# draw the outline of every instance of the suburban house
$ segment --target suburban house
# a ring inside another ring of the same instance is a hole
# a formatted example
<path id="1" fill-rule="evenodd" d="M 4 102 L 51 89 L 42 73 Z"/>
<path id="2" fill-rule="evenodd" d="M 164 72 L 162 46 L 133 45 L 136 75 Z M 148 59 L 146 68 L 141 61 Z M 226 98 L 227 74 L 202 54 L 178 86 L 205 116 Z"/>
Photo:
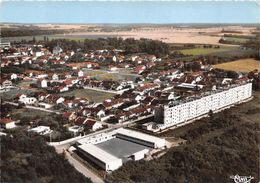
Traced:
<path id="1" fill-rule="evenodd" d="M 108 99 L 104 101 L 103 104 L 106 109 L 117 108 L 123 104 L 124 103 L 123 99 Z"/>
<path id="2" fill-rule="evenodd" d="M 41 79 L 38 81 L 41 88 L 47 88 L 48 86 L 48 81 L 45 79 Z"/>
<path id="3" fill-rule="evenodd" d="M 102 124 L 99 123 L 92 119 L 87 118 L 83 117 L 79 117 L 75 120 L 74 124 L 78 126 L 85 127 L 83 128 L 88 129 L 94 131 L 95 131 L 99 129 L 103 128 Z"/>
<path id="4" fill-rule="evenodd" d="M 12 81 L 5 79 L 1 79 L 0 82 L 0 88 L 4 88 L 12 86 Z"/>
<path id="5" fill-rule="evenodd" d="M 54 55 L 58 55 L 62 53 L 63 51 L 63 49 L 59 46 L 57 46 L 53 48 L 53 53 Z"/>
<path id="6" fill-rule="evenodd" d="M 19 96 L 19 101 L 18 99 L 19 102 L 24 104 L 27 105 L 32 105 L 37 103 L 38 102 L 36 98 L 34 97 L 28 97 L 24 94 L 23 94 Z"/>
<path id="7" fill-rule="evenodd" d="M 75 112 L 64 112 L 63 115 L 64 118 L 70 121 L 75 120 L 77 116 L 76 116 Z"/>
<path id="8" fill-rule="evenodd" d="M 143 73 L 146 68 L 146 66 L 144 65 L 140 65 L 138 66 L 134 69 L 134 73 L 139 74 Z"/>
<path id="9" fill-rule="evenodd" d="M 15 121 L 10 118 L 3 118 L 0 120 L 0 124 L 1 128 L 7 129 L 11 129 L 16 127 L 15 122 L 18 122 L 16 121 Z"/>

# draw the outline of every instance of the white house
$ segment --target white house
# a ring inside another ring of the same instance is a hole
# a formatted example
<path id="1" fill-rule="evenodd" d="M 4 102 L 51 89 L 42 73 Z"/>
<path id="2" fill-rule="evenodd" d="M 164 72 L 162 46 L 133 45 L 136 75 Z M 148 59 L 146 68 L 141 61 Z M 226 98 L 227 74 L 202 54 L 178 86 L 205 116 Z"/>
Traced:
<path id="1" fill-rule="evenodd" d="M 61 97 L 56 101 L 56 104 L 63 103 L 65 100 L 65 98 Z"/>
<path id="2" fill-rule="evenodd" d="M 28 132 L 32 132 L 36 133 L 40 135 L 44 135 L 49 134 L 53 131 L 49 128 L 51 127 L 45 126 L 39 126 L 34 128 L 28 129 Z"/>
<path id="3" fill-rule="evenodd" d="M 13 73 L 12 75 L 11 73 L 10 79 L 12 80 L 16 80 L 18 78 L 17 74 Z"/>
<path id="4" fill-rule="evenodd" d="M 58 55 L 63 52 L 63 49 L 61 47 L 57 46 L 53 48 L 53 53 L 54 55 Z"/>
<path id="5" fill-rule="evenodd" d="M 78 77 L 83 77 L 84 76 L 84 72 L 81 70 L 79 71 L 78 72 Z"/>
<path id="6" fill-rule="evenodd" d="M 52 80 L 59 80 L 59 78 L 58 74 L 55 74 L 55 72 L 52 76 Z"/>
<path id="7" fill-rule="evenodd" d="M 24 94 L 22 94 L 19 98 L 19 100 L 18 101 L 26 105 L 32 105 L 36 103 L 37 101 L 38 100 L 34 97 L 28 97 Z"/>
<path id="8" fill-rule="evenodd" d="M 40 84 L 42 88 L 47 88 L 48 87 L 48 83 L 46 79 L 42 79 L 44 80 L 41 80 Z"/>
<path id="9" fill-rule="evenodd" d="M 83 131 L 83 128 L 79 126 L 75 125 L 74 126 L 68 127 L 68 131 L 74 133 L 72 134 L 76 135 Z"/>
<path id="10" fill-rule="evenodd" d="M 1 128 L 9 129 L 14 128 L 16 127 L 15 122 L 15 121 L 9 118 L 3 118 L 0 120 L 0 124 Z"/>
<path id="11" fill-rule="evenodd" d="M 42 51 L 37 51 L 36 53 L 35 51 L 35 56 L 38 57 L 42 56 L 43 54 L 44 56 L 44 52 Z"/>
<path id="12" fill-rule="evenodd" d="M 97 112 L 97 116 L 100 118 L 104 117 L 105 115 L 105 111 L 103 110 L 99 110 L 101 111 Z"/>
<path id="13" fill-rule="evenodd" d="M 115 66 L 114 66 L 110 68 L 110 71 L 114 72 L 112 71 L 117 71 L 119 69 Z"/>
<path id="14" fill-rule="evenodd" d="M 117 60 L 116 55 L 115 57 L 114 55 L 112 59 L 115 63 Z"/>

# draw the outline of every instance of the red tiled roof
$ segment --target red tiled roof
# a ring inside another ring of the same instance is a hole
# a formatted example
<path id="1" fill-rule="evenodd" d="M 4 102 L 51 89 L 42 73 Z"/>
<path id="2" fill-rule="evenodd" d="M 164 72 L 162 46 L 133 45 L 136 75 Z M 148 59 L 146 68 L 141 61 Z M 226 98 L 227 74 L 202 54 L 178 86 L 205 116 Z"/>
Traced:
<path id="1" fill-rule="evenodd" d="M 12 122 L 15 121 L 10 118 L 2 118 L 0 121 L 1 124 L 7 124 Z"/>
<path id="2" fill-rule="evenodd" d="M 72 112 L 64 112 L 63 115 L 65 118 L 69 118 L 71 116 Z"/>

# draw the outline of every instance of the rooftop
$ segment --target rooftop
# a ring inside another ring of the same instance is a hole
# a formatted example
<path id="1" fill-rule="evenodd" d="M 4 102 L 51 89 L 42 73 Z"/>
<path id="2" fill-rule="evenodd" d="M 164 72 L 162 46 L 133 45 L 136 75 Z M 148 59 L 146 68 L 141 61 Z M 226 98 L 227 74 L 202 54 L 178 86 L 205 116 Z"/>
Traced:
<path id="1" fill-rule="evenodd" d="M 80 149 L 92 155 L 101 161 L 105 163 L 108 163 L 118 161 L 122 161 L 121 159 L 116 157 L 105 151 L 95 145 L 91 144 L 85 144 L 78 146 Z"/>
<path id="2" fill-rule="evenodd" d="M 120 128 L 116 130 L 115 129 L 116 133 L 129 136 L 129 137 L 141 139 L 145 141 L 151 142 L 155 142 L 153 143 L 160 141 L 164 140 L 164 139 L 149 135 L 135 131 L 123 128 Z"/>

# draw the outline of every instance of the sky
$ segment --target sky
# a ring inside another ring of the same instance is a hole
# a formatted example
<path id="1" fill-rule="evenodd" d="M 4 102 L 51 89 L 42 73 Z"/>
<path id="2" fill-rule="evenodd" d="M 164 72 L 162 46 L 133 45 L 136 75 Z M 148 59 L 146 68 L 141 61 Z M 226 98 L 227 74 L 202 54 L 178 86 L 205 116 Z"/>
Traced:
<path id="1" fill-rule="evenodd" d="M 135 1 L 2 1 L 0 4 L 0 22 L 19 23 L 68 23 L 105 24 L 103 23 L 118 24 L 145 23 L 161 24 L 192 23 L 234 23 L 238 24 L 247 23 L 260 23 L 260 3 L 252 1 L 170 1 L 144 1 L 139 0 Z"/>

